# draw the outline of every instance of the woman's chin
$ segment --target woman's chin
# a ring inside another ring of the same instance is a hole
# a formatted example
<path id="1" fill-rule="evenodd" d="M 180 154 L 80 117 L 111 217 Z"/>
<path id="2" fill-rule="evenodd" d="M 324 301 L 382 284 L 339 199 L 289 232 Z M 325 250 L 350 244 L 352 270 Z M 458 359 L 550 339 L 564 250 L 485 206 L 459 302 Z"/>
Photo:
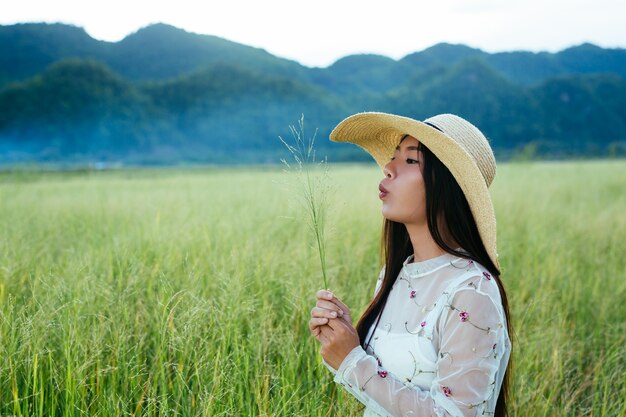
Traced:
<path id="1" fill-rule="evenodd" d="M 382 216 L 387 220 L 392 221 L 398 223 L 406 224 L 415 222 L 415 220 L 412 216 L 408 215 L 399 215 L 388 210 L 385 210 L 383 206 L 383 208 L 381 211 Z"/>
<path id="2" fill-rule="evenodd" d="M 399 221 L 397 216 L 395 216 L 387 210 L 384 209 L 384 206 L 381 212 L 382 215 L 386 220 L 398 222 Z"/>

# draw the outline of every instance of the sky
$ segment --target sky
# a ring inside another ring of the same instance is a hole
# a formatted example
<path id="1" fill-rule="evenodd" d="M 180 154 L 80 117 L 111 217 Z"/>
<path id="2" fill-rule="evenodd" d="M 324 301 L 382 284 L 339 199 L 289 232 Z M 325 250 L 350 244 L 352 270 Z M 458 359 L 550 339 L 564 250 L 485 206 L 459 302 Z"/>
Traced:
<path id="1" fill-rule="evenodd" d="M 287 0 L 207 0 L 201 1 L 179 0 L 53 0 L 1 0 L 3 4 L 0 13 L 0 25 L 30 22 L 60 22 L 83 27 L 89 35 L 97 39 L 115 42 L 147 25 L 160 22 L 169 24 L 191 32 L 218 36 L 229 40 L 264 49 L 276 56 L 295 60 L 306 66 L 326 67 L 343 56 L 364 53 L 380 54 L 397 59 L 440 42 L 461 43 L 490 52 L 518 50 L 555 52 L 585 42 L 590 42 L 603 47 L 626 47 L 626 0 L 377 0 L 321 0 L 311 1 Z"/>

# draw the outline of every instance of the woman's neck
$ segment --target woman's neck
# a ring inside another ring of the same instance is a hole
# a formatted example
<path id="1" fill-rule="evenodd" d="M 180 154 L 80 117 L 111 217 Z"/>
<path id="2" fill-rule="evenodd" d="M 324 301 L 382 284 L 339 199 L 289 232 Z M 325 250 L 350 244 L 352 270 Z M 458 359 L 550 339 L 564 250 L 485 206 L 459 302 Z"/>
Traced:
<path id="1" fill-rule="evenodd" d="M 434 240 L 430 232 L 426 223 L 422 224 L 405 224 L 413 247 L 414 255 L 413 261 L 416 262 L 427 260 L 440 256 L 446 253 Z"/>

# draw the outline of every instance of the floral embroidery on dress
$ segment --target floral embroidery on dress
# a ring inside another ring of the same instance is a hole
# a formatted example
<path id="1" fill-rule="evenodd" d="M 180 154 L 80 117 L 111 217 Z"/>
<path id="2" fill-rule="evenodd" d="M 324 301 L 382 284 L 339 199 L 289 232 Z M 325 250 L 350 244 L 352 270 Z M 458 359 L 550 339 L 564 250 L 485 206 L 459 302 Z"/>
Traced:
<path id="1" fill-rule="evenodd" d="M 452 304 L 448 304 L 448 307 L 452 310 L 458 311 L 461 322 L 466 322 L 470 324 L 474 327 L 487 333 L 489 333 L 492 331 L 491 327 L 481 327 L 477 325 L 470 320 L 470 316 L 468 312 L 464 310 L 460 310 Z M 448 298 L 450 298 L 449 296 L 448 294 Z"/>
<path id="2" fill-rule="evenodd" d="M 380 370 L 379 369 L 378 374 L 381 378 L 386 378 L 388 374 L 388 372 L 384 370 Z"/>
<path id="3" fill-rule="evenodd" d="M 452 392 L 450 388 L 446 386 L 443 386 L 442 389 L 442 391 L 446 397 L 450 397 L 452 394 Z"/>
<path id="4" fill-rule="evenodd" d="M 460 320 L 463 322 L 465 322 L 469 320 L 469 314 L 465 311 L 461 311 L 459 314 Z"/>
<path id="5" fill-rule="evenodd" d="M 487 272 L 483 272 L 483 276 L 488 280 L 491 280 L 491 275 Z"/>
<path id="6" fill-rule="evenodd" d="M 406 281 L 408 286 L 410 290 L 409 295 L 409 297 L 417 307 L 421 308 L 421 311 L 425 313 L 426 312 L 432 311 L 436 306 L 436 304 L 430 305 L 432 306 L 423 305 L 419 303 L 417 298 L 418 294 L 418 291 L 413 289 L 412 285 L 409 279 L 400 276 L 399 280 L 403 280 Z"/>

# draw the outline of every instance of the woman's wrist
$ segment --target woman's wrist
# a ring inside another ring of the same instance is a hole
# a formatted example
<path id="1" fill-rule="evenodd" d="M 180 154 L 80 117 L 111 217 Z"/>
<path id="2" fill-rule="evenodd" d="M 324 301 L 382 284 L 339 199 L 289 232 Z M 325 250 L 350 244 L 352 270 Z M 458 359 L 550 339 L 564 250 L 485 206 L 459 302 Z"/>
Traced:
<path id="1" fill-rule="evenodd" d="M 338 367 L 337 372 L 343 372 L 354 363 L 367 354 L 360 345 L 357 345 L 349 352 Z"/>

